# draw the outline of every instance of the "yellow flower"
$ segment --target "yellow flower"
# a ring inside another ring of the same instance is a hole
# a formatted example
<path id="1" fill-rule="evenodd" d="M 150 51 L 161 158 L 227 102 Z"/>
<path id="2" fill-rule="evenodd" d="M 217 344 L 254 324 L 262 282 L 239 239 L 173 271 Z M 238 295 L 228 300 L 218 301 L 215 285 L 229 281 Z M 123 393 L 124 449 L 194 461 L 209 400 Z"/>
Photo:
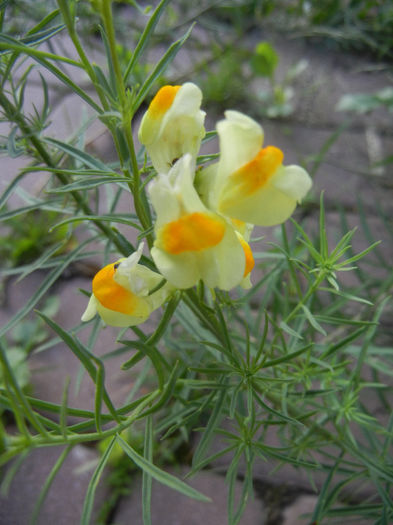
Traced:
<path id="1" fill-rule="evenodd" d="M 156 239 L 151 254 L 156 266 L 168 281 L 176 287 L 182 289 L 192 287 L 201 279 L 210 288 L 218 287 L 227 291 L 242 282 L 246 267 L 246 254 L 231 222 L 225 218 L 207 209 L 198 195 L 193 185 L 194 165 L 191 155 L 187 154 L 178 160 L 167 175 L 160 174 L 148 187 L 149 195 L 157 216 L 155 227 Z"/>
<path id="2" fill-rule="evenodd" d="M 262 148 L 263 140 L 263 130 L 253 119 L 235 111 L 227 111 L 224 119 L 216 124 L 220 143 L 220 157 L 219 162 L 205 169 L 199 178 L 198 184 L 200 193 L 209 207 L 228 217 L 261 226 L 272 226 L 282 223 L 290 217 L 296 206 L 311 188 L 312 180 L 304 169 L 296 165 L 286 166 L 282 164 L 284 156 L 281 150 L 273 146 Z"/>
<path id="3" fill-rule="evenodd" d="M 167 173 L 175 161 L 186 153 L 190 153 L 195 159 L 199 150 L 201 141 L 205 134 L 204 123 L 205 113 L 200 109 L 202 94 L 199 88 L 194 83 L 186 83 L 181 86 L 174 86 L 166 85 L 157 92 L 142 120 L 138 136 L 141 143 L 146 147 L 154 167 L 158 173 Z"/>
<path id="4" fill-rule="evenodd" d="M 89 321 L 98 313 L 106 324 L 121 327 L 132 326 L 142 323 L 150 316 L 151 312 L 159 307 L 167 298 L 173 288 L 167 283 L 149 296 L 150 291 L 156 287 L 164 278 L 159 274 L 138 263 L 142 254 L 143 242 L 136 252 L 128 257 L 107 265 L 98 272 L 93 279 L 92 286 L 92 294 L 85 312 L 82 316 L 82 321 Z"/>

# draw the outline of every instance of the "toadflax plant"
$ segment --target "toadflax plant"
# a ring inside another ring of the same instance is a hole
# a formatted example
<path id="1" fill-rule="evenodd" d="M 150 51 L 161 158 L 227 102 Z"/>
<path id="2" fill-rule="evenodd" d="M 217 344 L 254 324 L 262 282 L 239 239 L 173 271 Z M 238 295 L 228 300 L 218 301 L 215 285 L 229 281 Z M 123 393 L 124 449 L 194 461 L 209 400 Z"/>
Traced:
<path id="1" fill-rule="evenodd" d="M 69 228 L 63 239 L 45 249 L 34 262 L 7 270 L 6 275 L 26 275 L 40 268 L 49 273 L 26 304 L 0 330 L 0 355 L 2 370 L 0 397 L 3 413 L 12 413 L 17 430 L 11 433 L 4 419 L 1 429 L 1 465 L 39 446 L 66 445 L 42 489 L 32 518 L 35 523 L 49 487 L 72 447 L 84 443 L 98 444 L 101 455 L 86 492 L 81 524 L 89 524 L 98 480 L 120 450 L 143 472 L 143 524 L 151 524 L 152 479 L 199 501 L 210 499 L 156 464 L 164 462 L 163 447 L 175 457 L 182 444 L 191 459 L 189 477 L 204 468 L 224 465 L 228 487 L 228 524 L 238 524 L 253 490 L 253 480 L 262 460 L 269 462 L 272 481 L 276 467 L 304 470 L 319 497 L 310 522 L 322 523 L 352 515 L 387 524 L 393 519 L 390 492 L 393 475 L 391 444 L 393 419 L 384 420 L 365 402 L 363 394 L 375 390 L 383 407 L 389 407 L 388 386 L 380 373 L 393 374 L 375 335 L 378 321 L 389 298 L 386 287 L 377 291 L 366 283 L 353 291 L 341 286 L 339 272 L 350 270 L 373 246 L 356 255 L 351 249 L 352 230 L 329 247 L 321 197 L 319 238 L 314 239 L 305 226 L 289 218 L 311 189 L 311 178 L 303 167 L 283 164 L 284 154 L 277 146 L 263 146 L 263 129 L 254 119 L 232 109 L 206 134 L 201 90 L 193 82 L 157 88 L 158 80 L 189 36 L 190 30 L 170 46 L 141 84 L 135 81 L 134 72 L 142 60 L 155 28 L 169 1 L 161 0 L 131 47 L 126 63 L 120 56 L 111 0 L 93 0 L 88 7 L 100 20 L 100 33 L 107 62 L 105 67 L 93 63 L 79 34 L 78 1 L 57 0 L 58 7 L 17 38 L 9 33 L 8 2 L 1 3 L 0 65 L 2 118 L 10 130 L 2 145 L 13 155 L 25 155 L 30 161 L 4 190 L 0 200 L 2 222 L 33 210 L 51 210 L 59 218 L 50 228 Z M 103 266 L 93 277 L 81 323 L 67 331 L 44 312 L 36 311 L 56 337 L 32 351 L 46 351 L 60 338 L 77 358 L 95 386 L 94 407 L 88 411 L 69 406 L 66 384 L 62 404 L 43 401 L 20 386 L 5 347 L 5 334 L 20 323 L 72 263 L 91 260 L 94 255 Z M 68 142 L 48 136 L 46 129 L 50 118 L 49 77 L 80 98 L 92 114 Z M 136 380 L 122 406 L 116 406 L 107 392 L 105 362 L 117 355 L 124 355 L 123 370 L 134 369 Z M 84 131 L 97 118 L 112 136 L 117 160 L 108 164 L 85 150 Z M 29 111 L 25 103 L 30 77 L 38 70 L 44 105 Z M 45 171 L 50 175 L 43 193 L 30 196 L 20 184 L 27 175 Z M 98 357 L 93 346 L 105 324 L 119 328 L 119 334 L 105 354 Z M 277 242 L 256 246 L 252 234 L 254 226 L 274 228 Z M 55 53 L 58 33 L 66 34 L 76 53 L 76 59 Z M 211 156 L 200 153 L 202 144 L 217 135 L 220 153 Z M 82 71 L 90 86 L 88 90 L 72 79 L 74 71 Z M 4 207 L 13 193 L 25 200 L 21 207 Z M 150 93 L 154 95 L 143 116 L 138 129 L 134 125 Z M 120 198 L 128 202 L 132 213 L 119 212 Z M 9 485 L 16 463 L 11 464 L 2 487 Z M 144 432 L 143 445 L 137 446 L 131 437 Z M 244 489 L 235 497 L 235 484 L 240 479 Z M 367 491 L 366 499 L 356 496 L 360 488 Z M 78 423 L 68 422 L 68 415 L 79 417 Z M 137 131 L 141 148 L 133 141 Z"/>

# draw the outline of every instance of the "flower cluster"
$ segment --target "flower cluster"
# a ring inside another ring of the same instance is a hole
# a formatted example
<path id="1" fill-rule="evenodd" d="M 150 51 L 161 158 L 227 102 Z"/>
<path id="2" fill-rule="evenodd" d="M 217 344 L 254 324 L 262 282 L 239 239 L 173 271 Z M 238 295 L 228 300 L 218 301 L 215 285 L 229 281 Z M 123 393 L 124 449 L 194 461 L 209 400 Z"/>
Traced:
<path id="1" fill-rule="evenodd" d="M 248 243 L 253 226 L 273 226 L 281 223 L 290 217 L 299 201 L 304 197 L 311 187 L 311 179 L 305 170 L 298 166 L 283 166 L 283 152 L 275 146 L 263 147 L 263 129 L 253 119 L 237 111 L 226 111 L 224 119 L 216 123 L 221 155 L 217 162 L 197 171 L 196 160 L 205 131 L 204 126 L 205 113 L 201 110 L 202 94 L 199 88 L 190 82 L 180 86 L 164 86 L 156 94 L 142 120 L 139 131 L 139 140 L 145 146 L 157 175 L 148 187 L 149 198 L 156 215 L 154 244 L 151 250 L 151 255 L 159 273 L 154 272 L 139 264 L 142 247 L 128 258 L 104 267 L 93 279 L 93 294 L 82 320 L 89 320 L 97 312 L 108 325 L 127 326 L 144 322 L 152 311 L 160 306 L 174 289 L 185 289 L 193 286 L 201 280 L 210 288 L 229 290 L 238 285 L 247 288 L 251 286 L 250 275 L 254 265 L 252 251 Z M 163 278 L 168 282 L 152 293 Z"/>

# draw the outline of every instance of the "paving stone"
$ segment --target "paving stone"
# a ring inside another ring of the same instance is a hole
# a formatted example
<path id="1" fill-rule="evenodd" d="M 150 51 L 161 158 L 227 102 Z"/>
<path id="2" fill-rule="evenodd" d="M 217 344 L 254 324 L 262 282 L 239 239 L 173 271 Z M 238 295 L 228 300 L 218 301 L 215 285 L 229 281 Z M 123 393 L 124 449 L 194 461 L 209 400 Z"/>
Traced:
<path id="1" fill-rule="evenodd" d="M 286 507 L 282 514 L 282 521 L 281 525 L 310 525 L 310 519 L 317 503 L 319 497 L 311 495 L 300 495 L 294 502 L 294 503 Z M 363 519 L 359 517 L 349 517 L 345 517 L 345 523 L 356 525 L 372 525 L 375 521 L 371 519 Z M 344 521 L 343 517 L 334 518 L 329 520 L 329 524 L 336 525 L 341 525 Z"/>
<path id="2" fill-rule="evenodd" d="M 98 459 L 97 452 L 81 445 L 76 445 L 69 454 L 54 480 L 41 510 L 38 525 L 64 525 L 77 524 L 80 520 L 87 488 Z M 0 525 L 25 525 L 29 523 L 38 497 L 48 475 L 64 448 L 57 446 L 37 449 L 33 450 L 22 463 L 13 479 L 7 496 L 0 495 Z M 106 487 L 101 481 L 97 489 L 95 504 L 93 510 L 92 524 L 99 513 L 100 504 L 106 499 Z"/>
<path id="3" fill-rule="evenodd" d="M 318 500 L 317 496 L 307 495 L 301 495 L 293 504 L 286 507 L 283 513 L 283 518 L 282 525 L 309 525 L 311 516 L 316 504 Z"/>
<path id="4" fill-rule="evenodd" d="M 204 523 L 208 525 L 224 525 L 227 521 L 227 494 L 228 488 L 223 477 L 212 472 L 202 471 L 185 482 L 212 499 L 212 503 L 200 502 L 189 498 L 160 484 L 153 482 L 152 501 L 151 511 L 152 515 L 152 525 L 199 525 Z M 141 481 L 140 477 L 131 488 L 131 494 L 123 498 L 113 519 L 113 523 L 117 525 L 142 525 Z M 263 525 L 265 521 L 265 511 L 262 503 L 259 499 L 255 498 L 249 501 L 239 525 Z M 183 468 L 170 471 L 175 475 L 180 478 L 186 474 L 187 470 Z M 236 496 L 240 495 L 241 487 L 240 481 L 236 488 Z"/>

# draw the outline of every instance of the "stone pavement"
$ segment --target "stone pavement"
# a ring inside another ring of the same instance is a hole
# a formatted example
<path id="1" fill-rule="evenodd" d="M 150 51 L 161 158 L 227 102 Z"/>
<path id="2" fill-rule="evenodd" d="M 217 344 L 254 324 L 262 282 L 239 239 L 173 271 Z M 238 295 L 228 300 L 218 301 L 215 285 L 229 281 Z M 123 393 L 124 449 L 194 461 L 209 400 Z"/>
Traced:
<path id="1" fill-rule="evenodd" d="M 327 210 L 327 231 L 332 240 L 340 234 L 340 214 L 336 209 L 338 203 L 345 211 L 349 227 L 360 226 L 353 242 L 356 250 L 364 249 L 369 242 L 358 216 L 358 199 L 360 195 L 367 213 L 367 221 L 376 239 L 382 239 L 381 252 L 388 263 L 393 257 L 392 237 L 381 217 L 381 211 L 391 220 L 392 183 L 388 176 L 389 165 L 377 171 L 370 165 L 393 153 L 391 117 L 382 111 L 354 119 L 336 140 L 325 156 L 316 175 L 312 192 L 315 200 L 323 188 Z M 281 58 L 278 75 L 283 75 L 288 67 L 304 57 L 309 61 L 308 69 L 295 85 L 297 107 L 293 115 L 282 121 L 264 121 L 265 143 L 277 145 L 285 151 L 285 163 L 307 163 L 311 167 L 310 156 L 317 154 L 346 116 L 333 110 L 342 94 L 358 92 L 370 92 L 385 87 L 389 80 L 384 72 L 367 73 L 368 60 L 337 52 L 326 52 L 299 41 L 288 41 L 281 35 L 274 42 Z M 300 516 L 312 512 L 317 499 L 306 487 L 306 481 L 296 473 L 289 475 L 287 471 L 270 474 L 272 465 L 268 464 L 255 475 L 269 486 L 271 491 L 258 491 L 240 524 L 247 525 L 304 525 L 309 522 Z M 212 472 L 203 472 L 190 481 L 191 485 L 208 494 L 214 495 L 214 505 L 199 504 L 155 484 L 153 502 L 153 524 L 190 525 L 203 522 L 207 525 L 224 524 L 226 512 L 225 488 L 222 476 Z M 79 389 L 75 388 L 80 369 L 78 361 L 63 344 L 59 343 L 48 350 L 33 354 L 30 359 L 33 394 L 41 399 L 60 403 L 67 377 L 71 378 L 70 399 L 72 406 L 91 409 L 94 403 L 94 388 L 88 377 L 84 376 Z M 78 523 L 88 482 L 98 456 L 95 450 L 79 445 L 73 451 L 57 477 L 44 505 L 40 523 L 61 525 Z M 49 470 L 62 450 L 56 448 L 34 450 L 20 468 L 12 484 L 8 497 L 0 502 L 0 525 L 25 525 Z M 89 289 L 90 277 L 79 274 L 63 278 L 50 292 L 59 295 L 61 301 L 56 321 L 70 331 L 77 324 L 86 303 L 86 298 L 77 292 L 78 287 Z M 50 99 L 56 107 L 52 124 L 46 133 L 62 139 L 69 137 L 79 125 L 83 115 L 81 103 L 75 95 L 62 93 L 54 81 Z M 125 355 L 106 361 L 106 385 L 115 405 L 121 404 L 127 396 L 136 377 L 120 369 L 120 364 L 130 357 Z M 37 288 L 41 278 L 38 272 L 17 284 L 12 278 L 8 284 L 6 300 L 0 311 L 1 324 L 5 323 Z M 140 524 L 140 481 L 136 478 L 131 494 L 122 498 L 115 513 L 113 525 Z M 104 159 L 113 159 L 113 145 L 99 122 L 89 128 L 87 141 L 91 152 Z M 26 158 L 2 159 L 1 191 L 26 163 Z M 98 356 L 113 349 L 117 331 L 108 327 L 102 332 L 95 348 Z M 38 192 L 47 179 L 47 173 L 39 177 L 27 177 L 23 187 L 33 193 Z M 26 93 L 30 103 L 40 103 L 41 95 L 38 86 L 30 86 Z M 311 230 L 316 228 L 315 213 L 309 213 L 307 227 Z M 348 273 L 345 277 L 347 285 L 357 284 L 356 275 Z M 98 500 L 106 499 L 105 484 L 100 483 Z M 125 197 L 119 210 L 128 211 L 131 205 Z M 287 498 L 281 488 L 287 485 L 294 496 Z M 9 203 L 16 205 L 20 202 L 15 195 Z M 273 231 L 262 231 L 270 239 Z M 94 260 L 91 264 L 98 266 L 102 261 Z M 379 265 L 369 271 L 381 271 Z M 207 147 L 214 152 L 214 142 Z M 370 260 L 375 262 L 375 255 L 370 254 Z M 254 41 L 252 36 L 248 45 L 253 46 Z"/>

